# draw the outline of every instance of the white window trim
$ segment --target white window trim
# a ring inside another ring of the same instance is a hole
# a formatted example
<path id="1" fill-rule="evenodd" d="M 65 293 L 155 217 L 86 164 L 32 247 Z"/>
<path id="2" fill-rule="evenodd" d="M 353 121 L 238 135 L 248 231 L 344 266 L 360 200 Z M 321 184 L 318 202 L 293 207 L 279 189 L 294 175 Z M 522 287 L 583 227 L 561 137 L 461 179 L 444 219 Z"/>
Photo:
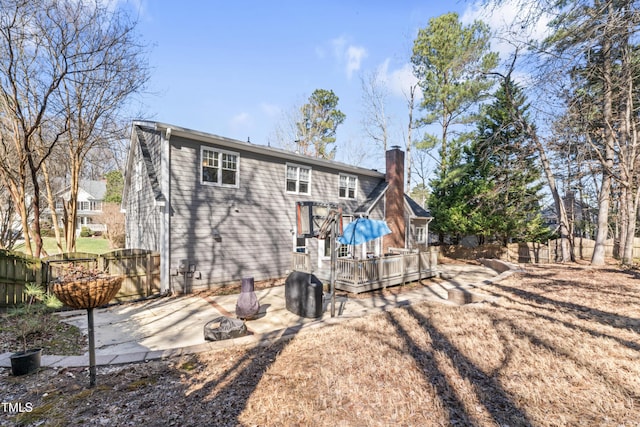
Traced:
<path id="1" fill-rule="evenodd" d="M 359 176 L 342 173 L 339 174 L 338 187 L 338 195 L 340 199 L 357 200 L 358 188 L 358 177 Z M 340 196 L 340 177 L 342 177 L 343 176 L 349 178 L 355 178 L 354 197 L 350 197 L 348 196 L 349 192 L 348 179 L 347 180 L 347 184 L 345 196 Z"/>
<path id="2" fill-rule="evenodd" d="M 299 253 L 308 253 L 308 248 L 306 239 L 304 239 L 304 246 L 298 246 L 298 239 L 296 235 L 297 234 L 293 234 L 293 250 L 294 252 L 298 252 L 298 249 L 302 248 L 304 250 L 303 251 Z"/>
<path id="3" fill-rule="evenodd" d="M 201 146 L 200 153 L 200 160 L 199 164 L 200 174 L 200 183 L 203 185 L 219 187 L 232 188 L 239 188 L 240 184 L 240 154 L 236 152 L 220 149 L 216 147 L 206 146 Z M 223 184 L 222 181 L 222 160 L 223 159 L 219 158 L 219 162 L 218 181 L 220 182 L 214 183 L 215 182 L 204 181 L 203 172 L 203 154 L 205 150 L 208 151 L 212 151 L 220 154 L 224 153 L 225 154 L 236 155 L 236 184 Z"/>
<path id="4" fill-rule="evenodd" d="M 289 194 L 298 194 L 309 195 L 311 194 L 312 176 L 312 169 L 310 166 L 292 163 L 285 163 L 285 191 Z M 309 169 L 308 192 L 299 192 L 300 176 L 300 168 Z M 293 167 L 297 168 L 296 183 L 296 191 L 291 191 L 287 189 L 288 174 L 287 173 L 289 167 Z"/>
<path id="5" fill-rule="evenodd" d="M 421 226 L 415 226 L 415 238 L 416 244 L 426 244 L 427 242 L 427 230 L 426 226 L 419 225 Z M 420 228 L 422 231 L 422 239 L 419 239 L 420 234 L 418 231 Z"/>
<path id="6" fill-rule="evenodd" d="M 326 256 L 324 255 L 328 248 L 325 246 L 331 242 L 327 239 L 317 239 L 318 243 L 318 253 L 320 261 L 326 261 L 331 259 L 330 256 Z M 343 255 L 342 257 L 352 257 L 355 249 L 352 245 L 343 245 L 336 240 L 336 250 L 340 253 L 341 247 L 347 247 L 347 255 Z M 353 215 L 343 215 L 342 219 L 343 223 L 343 228 L 347 226 L 351 222 L 354 220 Z"/>

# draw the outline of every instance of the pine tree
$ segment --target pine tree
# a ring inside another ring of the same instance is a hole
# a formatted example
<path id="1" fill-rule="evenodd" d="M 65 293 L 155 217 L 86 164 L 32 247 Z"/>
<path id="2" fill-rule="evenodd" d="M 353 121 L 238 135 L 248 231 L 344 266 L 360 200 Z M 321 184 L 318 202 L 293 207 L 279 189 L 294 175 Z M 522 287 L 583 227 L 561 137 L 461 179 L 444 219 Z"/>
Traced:
<path id="1" fill-rule="evenodd" d="M 540 209 L 541 172 L 535 162 L 535 151 L 533 145 L 529 144 L 528 137 L 523 128 L 513 121 L 511 117 L 522 117 L 528 121 L 528 105 L 521 89 L 512 80 L 506 79 L 495 94 L 495 100 L 492 104 L 484 106 L 482 118 L 478 124 L 477 137 L 469 150 L 469 161 L 478 176 L 476 181 L 487 183 L 485 190 L 478 198 L 475 215 L 483 222 L 483 234 L 496 236 L 505 244 L 512 240 L 538 240 L 547 234 L 542 224 Z"/>

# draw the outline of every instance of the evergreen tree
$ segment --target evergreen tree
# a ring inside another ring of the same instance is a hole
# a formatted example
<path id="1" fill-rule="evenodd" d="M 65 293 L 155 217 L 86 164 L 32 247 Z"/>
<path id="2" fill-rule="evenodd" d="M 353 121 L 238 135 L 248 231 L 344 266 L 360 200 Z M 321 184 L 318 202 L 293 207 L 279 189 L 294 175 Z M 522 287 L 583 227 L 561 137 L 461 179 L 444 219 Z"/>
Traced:
<path id="1" fill-rule="evenodd" d="M 427 133 L 424 140 L 416 146 L 420 149 L 430 149 L 440 144 L 440 171 L 445 171 L 449 163 L 455 161 L 449 157 L 456 154 L 458 147 L 465 143 L 469 135 L 454 131 L 454 127 L 467 125 L 473 121 L 477 112 L 475 106 L 485 98 L 494 83 L 486 76 L 497 65 L 498 54 L 490 51 L 490 31 L 488 26 L 479 20 L 465 26 L 460 21 L 457 13 L 448 13 L 429 20 L 428 26 L 420 30 L 414 42 L 412 58 L 413 70 L 423 95 L 420 105 L 421 110 L 425 112 L 425 116 L 419 120 L 419 125 L 423 126 L 438 123 L 443 131 L 439 136 Z"/>
<path id="2" fill-rule="evenodd" d="M 473 163 L 467 162 L 459 162 L 455 164 L 449 164 L 446 171 L 440 171 L 437 178 L 431 181 L 432 192 L 429 198 L 429 208 L 436 221 L 433 221 L 432 230 L 440 234 L 442 242 L 442 235 L 448 235 L 454 238 L 454 242 L 466 235 L 482 235 L 484 226 L 480 212 L 480 198 L 488 189 L 488 184 L 480 175 L 475 172 Z"/>
<path id="3" fill-rule="evenodd" d="M 121 203 L 124 186 L 124 181 L 123 176 L 120 170 L 117 170 L 106 173 L 105 177 L 107 181 L 106 186 L 106 191 L 104 199 L 104 203 Z"/>
<path id="4" fill-rule="evenodd" d="M 528 121 L 528 106 L 524 95 L 519 87 L 508 78 L 502 84 L 495 95 L 495 100 L 492 104 L 484 106 L 482 118 L 478 124 L 477 137 L 469 150 L 469 159 L 477 176 L 476 181 L 485 183 L 484 191 L 478 198 L 475 214 L 477 220 L 481 221 L 484 235 L 497 237 L 505 244 L 512 240 L 536 240 L 545 237 L 545 229 L 542 224 L 540 208 L 541 173 L 535 162 L 535 153 L 522 126 L 513 121 L 512 117 L 522 117 Z"/>
<path id="5" fill-rule="evenodd" d="M 301 117 L 300 121 L 296 123 L 299 138 L 296 142 L 300 151 L 305 154 L 314 156 L 319 158 L 332 159 L 335 157 L 335 147 L 329 147 L 336 142 L 336 128 L 345 121 L 346 115 L 337 108 L 339 98 L 332 90 L 316 89 L 310 97 L 308 102 L 301 107 Z"/>

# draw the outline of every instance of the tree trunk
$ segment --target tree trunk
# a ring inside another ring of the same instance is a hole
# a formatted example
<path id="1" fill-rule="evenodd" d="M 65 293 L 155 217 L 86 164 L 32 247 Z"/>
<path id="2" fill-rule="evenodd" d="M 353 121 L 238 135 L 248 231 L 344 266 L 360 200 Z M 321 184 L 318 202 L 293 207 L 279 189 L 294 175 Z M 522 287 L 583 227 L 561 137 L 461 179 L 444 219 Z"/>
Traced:
<path id="1" fill-rule="evenodd" d="M 409 116 L 407 132 L 406 156 L 407 170 L 407 185 L 406 192 L 408 193 L 411 189 L 411 157 L 412 135 L 412 130 L 414 125 L 413 120 L 414 103 L 416 86 L 410 86 L 410 92 L 408 102 L 408 110 Z"/>
<path id="2" fill-rule="evenodd" d="M 555 208 L 559 223 L 559 231 L 561 242 L 561 252 L 560 257 L 555 261 L 564 262 L 574 261 L 574 257 L 569 226 L 568 216 L 562 199 L 560 196 L 552 169 L 543 146 L 532 126 L 520 117 L 518 119 L 533 142 L 539 154 L 541 163 L 554 201 Z"/>
<path id="3" fill-rule="evenodd" d="M 38 258 L 40 257 L 43 250 L 43 242 L 41 234 L 40 215 L 41 215 L 40 204 L 40 188 L 38 178 L 38 174 L 39 166 L 35 164 L 37 163 L 33 156 L 33 151 L 30 151 L 28 158 L 33 188 L 32 202 L 33 214 L 33 231 L 32 236 L 35 246 L 34 256 Z M 28 146 L 25 143 L 25 148 Z"/>
<path id="4" fill-rule="evenodd" d="M 601 190 L 599 196 L 599 204 L 597 230 L 593 255 L 591 261 L 592 265 L 605 265 L 605 242 L 608 236 L 608 225 L 610 202 L 612 180 L 613 176 L 615 136 L 612 129 L 613 123 L 613 110 L 612 106 L 613 102 L 612 83 L 612 62 L 611 41 L 605 31 L 602 44 L 603 64 L 603 101 L 604 138 L 605 148 Z M 609 13 L 611 13 L 612 6 L 610 3 L 609 8 Z"/>
<path id="5" fill-rule="evenodd" d="M 57 215 L 54 196 L 51 187 L 50 179 L 48 170 L 45 163 L 43 163 L 42 168 L 45 186 L 46 188 L 48 205 L 51 212 L 52 227 L 54 231 L 55 238 L 59 253 L 62 254 L 64 250 L 62 243 L 62 237 L 58 225 L 59 220 Z"/>
<path id="6" fill-rule="evenodd" d="M 70 197 L 66 205 L 66 243 L 68 252 L 75 252 L 76 248 L 76 233 L 77 213 L 78 205 L 77 200 L 79 184 L 79 175 L 80 173 L 79 168 L 80 162 L 72 162 L 71 168 Z"/>

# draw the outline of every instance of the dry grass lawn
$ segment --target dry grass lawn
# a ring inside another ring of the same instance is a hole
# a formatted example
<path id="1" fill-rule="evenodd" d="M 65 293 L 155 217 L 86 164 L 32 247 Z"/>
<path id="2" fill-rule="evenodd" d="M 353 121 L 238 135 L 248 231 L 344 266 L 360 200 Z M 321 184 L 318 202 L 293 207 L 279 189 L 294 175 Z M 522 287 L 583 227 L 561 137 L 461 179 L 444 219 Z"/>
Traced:
<path id="1" fill-rule="evenodd" d="M 496 284 L 481 287 L 476 291 L 499 298 L 460 307 L 423 303 L 365 317 L 319 330 L 306 330 L 290 340 L 269 347 L 223 350 L 182 359 L 98 370 L 98 388 L 86 390 L 87 373 L 47 370 L 23 380 L 2 375 L 3 401 L 32 401 L 36 410 L 16 417 L 0 413 L 0 426 L 17 422 L 50 425 L 85 425 L 95 419 L 95 425 L 123 425 L 326 426 L 640 426 L 640 274 L 635 270 L 622 270 L 615 267 L 595 268 L 573 264 L 569 266 L 528 266 L 525 273 L 515 274 Z"/>

